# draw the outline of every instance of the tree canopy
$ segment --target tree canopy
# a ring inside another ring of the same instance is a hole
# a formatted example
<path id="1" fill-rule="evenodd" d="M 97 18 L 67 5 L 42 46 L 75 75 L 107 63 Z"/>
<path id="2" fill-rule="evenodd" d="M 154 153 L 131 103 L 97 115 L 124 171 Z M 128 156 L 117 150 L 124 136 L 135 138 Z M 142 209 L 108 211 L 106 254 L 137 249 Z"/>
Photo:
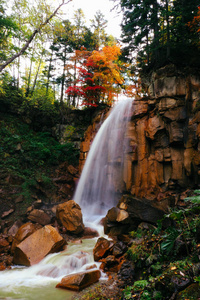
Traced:
<path id="1" fill-rule="evenodd" d="M 192 20 L 197 17 L 199 1 L 197 0 L 173 0 L 120 0 L 119 3 L 123 14 L 122 31 L 122 39 L 125 44 L 124 51 L 124 55 L 130 59 L 132 59 L 136 57 L 141 67 L 148 66 L 158 67 L 169 62 L 173 62 L 179 64 L 197 64 L 199 53 L 199 49 L 194 41 L 199 40 L 198 32 L 190 29 L 194 25 Z"/>

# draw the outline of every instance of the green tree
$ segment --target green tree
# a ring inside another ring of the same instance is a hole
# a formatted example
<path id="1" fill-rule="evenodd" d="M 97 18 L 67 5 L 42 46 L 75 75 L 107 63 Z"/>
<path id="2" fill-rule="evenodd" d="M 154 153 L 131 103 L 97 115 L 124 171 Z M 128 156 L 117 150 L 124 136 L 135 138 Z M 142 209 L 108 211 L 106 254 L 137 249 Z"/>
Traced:
<path id="1" fill-rule="evenodd" d="M 9 54 L 12 50 L 13 46 L 11 39 L 12 36 L 17 32 L 18 28 L 16 23 L 15 23 L 11 17 L 6 14 L 5 3 L 5 1 L 1 1 L 0 6 L 0 63 L 4 63 L 7 58 Z"/>
<path id="2" fill-rule="evenodd" d="M 29 47 L 31 43 L 37 35 L 39 33 L 45 28 L 45 26 L 49 24 L 49 23 L 52 19 L 58 12 L 61 7 L 65 4 L 69 3 L 72 0 L 68 0 L 66 3 L 65 0 L 62 0 L 62 1 L 53 12 L 49 10 L 49 6 L 44 4 L 43 2 L 38 6 L 41 10 L 34 14 L 34 18 L 37 18 L 38 22 L 33 23 L 36 24 L 38 24 L 34 28 L 29 35 L 27 40 L 23 46 L 21 47 L 19 51 L 18 51 L 3 63 L 0 66 L 0 72 L 6 67 L 23 54 L 25 53 L 25 52 Z"/>
<path id="3" fill-rule="evenodd" d="M 97 51 L 103 44 L 104 46 L 107 39 L 107 35 L 105 31 L 105 29 L 107 26 L 108 21 L 107 21 L 101 11 L 99 11 L 101 10 L 97 11 L 95 17 L 94 15 L 94 19 L 91 20 L 91 26 L 93 30 L 94 35 L 95 35 L 96 43 Z"/>
<path id="4" fill-rule="evenodd" d="M 188 23 L 192 21 L 194 17 L 197 13 L 199 4 L 199 0 L 189 0 L 191 1 L 183 0 L 177 0 L 173 2 L 172 11 L 171 32 L 172 34 L 171 41 L 174 52 L 176 51 L 176 52 L 181 59 L 186 57 L 189 53 L 191 57 L 194 48 L 193 46 L 194 42 L 196 33 L 192 32 L 191 31 L 188 25 Z"/>
<path id="5" fill-rule="evenodd" d="M 124 56 L 131 58 L 136 58 L 140 64 L 141 67 L 150 66 L 158 67 L 170 61 L 171 62 L 182 64 L 187 61 L 188 64 L 188 55 L 191 56 L 191 53 L 196 53 L 196 58 L 198 55 L 193 42 L 195 38 L 188 25 L 197 13 L 199 2 L 199 0 L 193 0 L 189 1 L 185 0 L 159 0 L 114 0 L 114 2 L 120 4 L 124 16 L 122 24 L 122 37 L 127 46 L 124 49 Z"/>

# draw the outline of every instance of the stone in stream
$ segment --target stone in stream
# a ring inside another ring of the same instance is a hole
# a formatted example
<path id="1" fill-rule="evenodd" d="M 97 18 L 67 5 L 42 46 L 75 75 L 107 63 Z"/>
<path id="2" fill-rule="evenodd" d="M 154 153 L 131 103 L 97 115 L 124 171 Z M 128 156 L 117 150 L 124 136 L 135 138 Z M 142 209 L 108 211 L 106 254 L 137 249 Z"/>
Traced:
<path id="1" fill-rule="evenodd" d="M 67 231 L 72 233 L 73 234 L 79 234 L 83 232 L 84 228 L 84 226 L 82 218 L 82 214 L 80 206 L 73 200 L 69 200 L 71 201 L 68 201 L 58 205 L 57 207 L 56 216 L 59 222 L 65 227 Z"/>
<path id="2" fill-rule="evenodd" d="M 93 271 L 82 272 L 74 274 L 69 275 L 62 278 L 61 282 L 56 285 L 56 288 L 63 288 L 75 291 L 80 291 L 89 286 L 97 282 L 99 279 L 101 275 L 101 274 L 99 270 L 91 270 Z"/>
<path id="3" fill-rule="evenodd" d="M 93 250 L 94 260 L 97 261 L 98 261 L 103 258 L 107 256 L 111 250 L 111 247 L 112 249 L 114 243 L 113 242 L 108 240 L 103 237 L 100 237 L 97 241 L 95 246 Z"/>
<path id="4" fill-rule="evenodd" d="M 14 251 L 18 244 L 19 244 L 25 239 L 32 234 L 37 230 L 41 228 L 42 227 L 38 224 L 34 224 L 30 222 L 26 222 L 28 223 L 23 224 L 18 230 L 13 240 L 11 249 L 11 253 L 14 253 Z"/>
<path id="5" fill-rule="evenodd" d="M 63 250 L 63 246 L 67 243 L 65 241 L 55 228 L 49 225 L 47 225 L 42 228 L 36 231 L 24 240 L 19 244 L 17 246 L 14 251 L 14 254 L 13 263 L 16 264 L 22 265 L 29 266 L 33 265 L 39 262 L 46 256 L 51 253 L 57 252 Z"/>

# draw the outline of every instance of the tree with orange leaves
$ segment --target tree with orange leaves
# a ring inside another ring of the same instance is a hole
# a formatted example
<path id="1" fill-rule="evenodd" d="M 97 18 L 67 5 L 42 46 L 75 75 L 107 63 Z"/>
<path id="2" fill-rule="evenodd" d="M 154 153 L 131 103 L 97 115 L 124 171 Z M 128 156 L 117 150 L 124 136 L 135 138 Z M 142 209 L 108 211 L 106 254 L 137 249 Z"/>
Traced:
<path id="1" fill-rule="evenodd" d="M 112 105 L 114 98 L 121 90 L 120 86 L 123 84 L 123 80 L 119 58 L 121 51 L 119 45 L 113 45 L 111 46 L 106 46 L 99 50 L 93 50 L 88 57 L 88 52 L 82 55 L 78 54 L 81 58 L 79 61 L 80 66 L 77 67 L 79 75 L 77 84 L 72 86 L 67 89 L 66 93 L 71 95 L 75 94 L 82 98 L 83 105 L 90 106 L 96 106 L 101 103 L 105 103 L 109 105 Z"/>
<path id="2" fill-rule="evenodd" d="M 120 87 L 123 83 L 123 80 L 119 58 L 121 51 L 119 45 L 114 45 L 112 46 L 105 46 L 102 50 L 96 51 L 96 50 L 92 52 L 88 59 L 87 64 L 93 74 L 92 78 L 95 84 L 102 87 L 102 93 L 99 95 L 98 102 L 105 102 L 110 105 L 111 105 L 113 101 L 115 96 L 120 93 Z"/>
<path id="3" fill-rule="evenodd" d="M 198 10 L 196 17 L 195 15 L 192 21 L 188 23 L 189 28 L 190 26 L 191 31 L 192 31 L 198 34 L 198 40 L 193 41 L 196 42 L 194 43 L 198 45 L 199 48 L 200 46 L 200 38 L 199 40 L 200 34 L 200 7 L 199 5 Z"/>

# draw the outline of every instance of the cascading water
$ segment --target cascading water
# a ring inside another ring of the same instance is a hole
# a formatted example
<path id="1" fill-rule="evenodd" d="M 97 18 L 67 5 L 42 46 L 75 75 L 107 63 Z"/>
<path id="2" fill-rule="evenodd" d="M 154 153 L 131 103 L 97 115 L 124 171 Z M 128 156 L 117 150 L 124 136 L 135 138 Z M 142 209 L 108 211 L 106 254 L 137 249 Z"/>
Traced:
<path id="1" fill-rule="evenodd" d="M 126 100 L 118 103 L 112 110 L 109 116 L 104 122 L 98 132 L 92 144 L 82 172 L 80 180 L 78 184 L 74 199 L 81 207 L 84 216 L 90 219 L 92 215 L 104 215 L 112 206 L 116 205 L 117 192 L 122 191 L 124 182 L 123 184 L 124 159 L 126 152 L 127 144 L 127 140 L 125 137 L 128 122 L 132 105 L 132 100 Z"/>
<path id="2" fill-rule="evenodd" d="M 30 267 L 20 267 L 16 266 L 13 270 L 0 271 L 0 299 L 6 299 L 13 300 L 17 299 L 24 300 L 34 300 L 38 299 L 43 300 L 70 300 L 74 293 L 70 291 L 58 289 L 55 288 L 56 284 L 65 276 L 69 274 L 84 271 L 94 265 L 94 261 L 92 252 L 95 242 L 95 239 L 85 240 L 80 244 L 69 243 L 66 251 L 58 253 L 50 254 L 39 263 Z"/>
<path id="3" fill-rule="evenodd" d="M 113 108 L 110 114 L 99 130 L 93 142 L 82 173 L 75 195 L 75 200 L 82 207 L 83 215 L 90 216 L 94 216 L 93 220 L 89 217 L 90 225 L 99 231 L 99 228 L 97 215 L 104 215 L 109 208 L 116 204 L 117 191 L 123 190 L 123 169 L 124 157 L 127 145 L 125 135 L 132 102 L 127 100 L 120 102 Z M 89 240 L 83 240 L 83 244 L 69 244 L 66 251 L 59 253 L 49 255 L 38 264 L 28 268 L 17 268 L 0 272 L 0 299 L 8 299 L 33 300 L 37 299 L 44 300 L 66 300 L 72 298 L 72 292 L 64 290 L 55 289 L 55 285 L 66 275 L 84 270 L 88 267 L 94 264 L 92 250 L 97 239 L 91 239 Z"/>

